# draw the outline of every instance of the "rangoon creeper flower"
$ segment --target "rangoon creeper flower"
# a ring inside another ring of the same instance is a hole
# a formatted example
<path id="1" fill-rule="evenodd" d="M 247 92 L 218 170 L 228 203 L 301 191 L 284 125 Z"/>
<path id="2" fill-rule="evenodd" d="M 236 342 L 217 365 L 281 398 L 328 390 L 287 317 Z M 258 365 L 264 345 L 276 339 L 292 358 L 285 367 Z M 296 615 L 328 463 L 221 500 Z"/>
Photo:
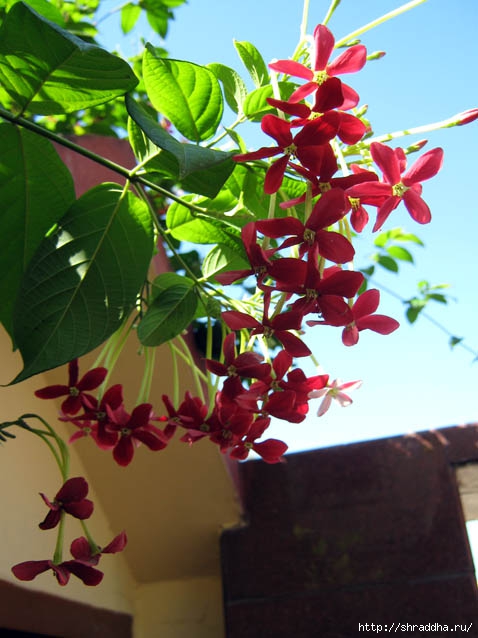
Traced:
<path id="1" fill-rule="evenodd" d="M 344 391 L 346 390 L 351 391 L 362 386 L 362 380 L 342 383 L 340 379 L 336 379 L 332 383 L 327 385 L 325 388 L 314 390 L 309 393 L 309 398 L 323 398 L 317 413 L 318 416 L 323 416 L 331 406 L 332 399 L 336 400 L 341 407 L 348 407 L 353 401 Z"/>
<path id="2" fill-rule="evenodd" d="M 402 148 L 392 149 L 381 143 L 373 142 L 370 147 L 371 156 L 383 173 L 384 183 L 369 182 L 358 184 L 347 190 L 347 196 L 354 198 L 358 198 L 362 204 L 369 204 L 376 205 L 380 198 L 384 198 L 378 209 L 377 218 L 372 232 L 379 230 L 390 214 L 399 204 L 403 200 L 408 212 L 415 221 L 421 224 L 429 223 L 431 219 L 431 213 L 428 206 L 421 197 L 422 187 L 421 182 L 435 176 L 441 168 L 443 161 L 443 150 L 439 148 L 432 149 L 421 156 L 415 162 L 406 172 L 406 156 Z"/>
<path id="3" fill-rule="evenodd" d="M 269 64 L 269 67 L 277 72 L 305 79 L 306 83 L 293 93 L 289 101 L 297 103 L 315 91 L 315 101 L 314 110 L 322 112 L 337 108 L 347 110 L 355 107 L 359 101 L 359 97 L 353 89 L 344 83 L 336 76 L 346 73 L 352 73 L 361 70 L 365 64 L 367 54 L 365 46 L 359 44 L 349 47 L 330 63 L 329 60 L 335 45 L 335 40 L 333 35 L 325 25 L 319 24 L 314 31 L 314 50 L 312 56 L 312 69 L 298 62 L 291 60 L 280 60 Z"/>
<path id="4" fill-rule="evenodd" d="M 66 414 L 76 414 L 84 404 L 85 398 L 94 401 L 94 397 L 85 393 L 100 386 L 106 376 L 107 372 L 106 368 L 100 367 L 95 368 L 85 373 L 81 379 L 78 379 L 79 375 L 78 359 L 75 359 L 70 362 L 68 367 L 69 373 L 68 385 L 52 385 L 38 390 L 34 393 L 38 398 L 47 399 L 57 398 L 63 396 L 67 396 L 61 406 L 62 412 Z"/>
<path id="5" fill-rule="evenodd" d="M 88 491 L 88 482 L 82 477 L 76 477 L 67 480 L 51 502 L 42 492 L 40 495 L 50 510 L 43 522 L 38 525 L 43 530 L 55 528 L 61 519 L 62 512 L 65 512 L 81 520 L 89 518 L 93 512 L 94 506 L 93 502 L 86 498 Z"/>

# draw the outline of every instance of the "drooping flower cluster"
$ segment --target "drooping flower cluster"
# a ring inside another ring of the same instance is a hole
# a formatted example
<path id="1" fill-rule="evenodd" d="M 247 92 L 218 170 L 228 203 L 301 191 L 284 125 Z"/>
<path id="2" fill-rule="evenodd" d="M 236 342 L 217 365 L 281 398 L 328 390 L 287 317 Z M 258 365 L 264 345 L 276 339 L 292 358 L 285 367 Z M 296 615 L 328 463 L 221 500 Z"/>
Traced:
<path id="1" fill-rule="evenodd" d="M 122 551 L 127 543 L 127 536 L 123 531 L 103 548 L 98 547 L 91 538 L 79 537 L 72 542 L 70 550 L 73 560 L 62 561 L 63 526 L 59 525 L 62 518 L 67 514 L 82 521 L 90 518 L 94 508 L 93 502 L 86 498 L 89 489 L 86 480 L 82 477 L 74 477 L 65 481 L 52 502 L 43 493 L 39 494 L 49 509 L 44 521 L 39 524 L 40 529 L 47 530 L 58 528 L 58 535 L 57 550 L 53 559 L 26 561 L 12 567 L 12 572 L 19 580 L 26 581 L 32 580 L 42 573 L 52 570 L 59 584 L 63 586 L 68 583 L 71 574 L 80 579 L 85 585 L 94 586 L 98 585 L 103 577 L 103 573 L 96 568 L 102 555 L 116 553 Z"/>

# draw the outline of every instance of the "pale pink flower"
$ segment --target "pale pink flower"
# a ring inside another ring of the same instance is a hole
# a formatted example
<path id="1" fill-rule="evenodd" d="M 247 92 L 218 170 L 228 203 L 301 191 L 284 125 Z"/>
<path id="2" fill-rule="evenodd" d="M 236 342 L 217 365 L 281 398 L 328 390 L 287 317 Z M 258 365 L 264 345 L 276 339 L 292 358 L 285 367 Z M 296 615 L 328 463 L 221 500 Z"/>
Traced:
<path id="1" fill-rule="evenodd" d="M 341 407 L 347 407 L 352 403 L 352 399 L 343 391 L 346 390 L 350 391 L 358 388 L 363 384 L 361 380 L 342 383 L 340 379 L 336 379 L 325 387 L 317 390 L 312 390 L 308 395 L 309 399 L 324 397 L 318 409 L 317 415 L 321 416 L 325 414 L 329 408 L 333 398 L 337 401 Z"/>

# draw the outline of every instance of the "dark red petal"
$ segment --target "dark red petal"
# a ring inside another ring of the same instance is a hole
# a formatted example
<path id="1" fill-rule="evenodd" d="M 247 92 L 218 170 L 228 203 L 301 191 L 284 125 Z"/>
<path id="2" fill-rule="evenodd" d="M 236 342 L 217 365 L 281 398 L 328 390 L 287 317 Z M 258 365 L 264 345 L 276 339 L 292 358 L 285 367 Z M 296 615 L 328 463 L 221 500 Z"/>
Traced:
<path id="1" fill-rule="evenodd" d="M 304 99 L 311 94 L 316 90 L 318 86 L 315 81 L 311 81 L 304 84 L 294 91 L 289 98 L 289 102 L 299 102 Z"/>
<path id="2" fill-rule="evenodd" d="M 29 581 L 33 580 L 36 576 L 50 569 L 50 560 L 39 560 L 37 561 L 28 561 L 20 563 L 12 567 L 11 570 L 15 577 L 23 581 Z"/>
<path id="3" fill-rule="evenodd" d="M 275 334 L 276 338 L 281 342 L 284 347 L 293 357 L 297 357 L 310 356 L 312 353 L 310 349 L 297 337 L 289 332 L 281 331 L 277 331 L 273 334 Z"/>
<path id="4" fill-rule="evenodd" d="M 82 406 L 82 398 L 80 395 L 76 396 L 70 395 L 63 401 L 61 405 L 61 409 L 63 413 L 72 415 L 78 413 Z"/>
<path id="5" fill-rule="evenodd" d="M 346 83 L 342 82 L 341 88 L 343 96 L 343 101 L 338 108 L 343 111 L 346 111 L 356 107 L 360 100 L 358 93 Z"/>
<path id="6" fill-rule="evenodd" d="M 60 508 L 55 510 L 50 510 L 43 521 L 39 524 L 39 528 L 43 530 L 52 529 L 57 526 L 60 521 L 61 517 L 61 512 Z"/>
<path id="7" fill-rule="evenodd" d="M 80 537 L 73 540 L 70 546 L 70 552 L 75 559 L 85 562 L 91 561 L 92 558 L 97 558 L 92 556 L 92 551 L 88 541 L 85 537 Z M 99 555 L 95 562 L 96 565 L 99 560 Z"/>
<path id="8" fill-rule="evenodd" d="M 120 466 L 125 467 L 130 464 L 133 458 L 134 454 L 134 445 L 130 437 L 122 436 L 115 447 L 113 451 L 113 458 Z"/>
<path id="9" fill-rule="evenodd" d="M 357 143 L 364 135 L 367 129 L 366 125 L 358 118 L 353 115 L 346 113 L 341 113 L 339 129 L 337 135 L 345 144 L 352 145 Z"/>
<path id="10" fill-rule="evenodd" d="M 335 41 L 333 34 L 325 25 L 320 24 L 315 27 L 313 35 L 314 41 L 314 51 L 312 63 L 313 69 L 316 71 L 325 69 L 326 67 L 334 47 Z"/>
<path id="11" fill-rule="evenodd" d="M 123 400 L 123 389 L 121 384 L 115 384 L 106 390 L 101 400 L 100 406 L 103 407 L 108 404 L 112 409 L 116 409 L 122 404 Z"/>
<path id="12" fill-rule="evenodd" d="M 318 289 L 321 295 L 337 295 L 343 297 L 350 298 L 354 297 L 365 279 L 362 273 L 355 271 L 343 270 L 339 270 L 328 275 L 322 279 Z"/>
<path id="13" fill-rule="evenodd" d="M 98 387 L 104 380 L 108 372 L 106 368 L 102 367 L 98 367 L 89 371 L 85 374 L 83 376 L 76 386 L 80 391 L 87 391 L 92 390 Z"/>
<path id="14" fill-rule="evenodd" d="M 301 221 L 296 218 L 288 217 L 280 218 L 265 220 L 260 220 L 256 222 L 256 227 L 259 232 L 270 238 L 278 238 L 289 235 L 302 235 L 304 231 L 304 226 Z"/>
<path id="15" fill-rule="evenodd" d="M 130 418 L 128 422 L 127 427 L 131 429 L 134 429 L 146 426 L 149 422 L 151 418 L 152 412 L 152 405 L 148 403 L 144 403 L 135 407 L 132 412 Z"/>
<path id="16" fill-rule="evenodd" d="M 95 568 L 78 561 L 73 560 L 62 563 L 59 567 L 63 567 L 82 581 L 86 586 L 96 586 L 103 580 L 103 573 Z"/>
<path id="17" fill-rule="evenodd" d="M 311 113 L 311 109 L 308 105 L 301 103 L 295 103 L 287 101 L 275 99 L 276 98 L 267 98 L 266 100 L 268 104 L 289 115 L 302 118 L 308 118 Z"/>
<path id="18" fill-rule="evenodd" d="M 359 340 L 359 329 L 353 324 L 345 327 L 342 333 L 342 341 L 344 345 L 350 347 L 357 344 Z"/>
<path id="19" fill-rule="evenodd" d="M 341 189 L 331 189 L 322 195 L 313 208 L 310 216 L 306 224 L 306 227 L 315 231 L 316 230 L 326 228 L 341 219 L 345 213 L 347 204 L 345 196 Z"/>
<path id="20" fill-rule="evenodd" d="M 336 108 L 343 107 L 344 99 L 343 84 L 339 78 L 331 77 L 322 84 L 317 87 L 317 91 L 315 97 L 315 101 L 312 110 L 319 113 L 324 113 Z"/>
<path id="21" fill-rule="evenodd" d="M 327 65 L 327 74 L 333 76 L 346 73 L 353 73 L 362 69 L 366 62 L 367 52 L 365 46 L 358 44 L 348 48 L 336 58 L 331 63 Z"/>
<path id="22" fill-rule="evenodd" d="M 272 137 L 277 141 L 278 145 L 284 148 L 290 145 L 293 140 L 289 122 L 273 114 L 266 114 L 261 121 L 261 127 L 264 133 Z"/>
<path id="23" fill-rule="evenodd" d="M 275 357 L 273 361 L 273 368 L 275 373 L 276 379 L 282 379 L 285 375 L 289 369 L 292 364 L 293 359 L 290 353 L 285 350 L 281 350 Z"/>
<path id="24" fill-rule="evenodd" d="M 149 429 L 139 429 L 133 432 L 132 437 L 147 446 L 150 450 L 154 451 L 158 451 L 164 449 L 167 444 L 163 435 L 162 431 L 158 430 L 155 432 Z"/>
<path id="25" fill-rule="evenodd" d="M 387 335 L 399 328 L 399 322 L 392 318 L 384 315 L 377 314 L 364 317 L 356 322 L 359 330 L 369 329 L 380 334 Z"/>
<path id="26" fill-rule="evenodd" d="M 74 501 L 80 501 L 86 497 L 88 493 L 88 482 L 82 477 L 74 477 L 66 481 L 55 497 L 56 500 L 62 503 L 68 503 Z"/>
<path id="27" fill-rule="evenodd" d="M 283 455 L 287 451 L 288 447 L 284 442 L 276 439 L 268 439 L 268 440 L 254 444 L 253 447 L 254 451 L 261 456 L 266 463 L 275 463 L 280 462 Z"/>
<path id="28" fill-rule="evenodd" d="M 396 196 L 391 196 L 385 200 L 385 201 L 380 207 L 377 214 L 377 218 L 374 225 L 372 231 L 375 232 L 381 228 L 383 224 L 394 209 L 397 207 L 401 200 L 401 198 Z"/>
<path id="29" fill-rule="evenodd" d="M 352 261 L 355 253 L 355 249 L 352 245 L 344 236 L 339 233 L 331 231 L 318 230 L 315 238 L 319 248 L 319 254 L 332 262 L 340 264 L 346 263 Z"/>
<path id="30" fill-rule="evenodd" d="M 401 179 L 399 160 L 393 149 L 383 144 L 374 141 L 370 146 L 371 155 L 374 161 L 383 173 L 384 177 L 389 184 L 394 185 L 400 183 Z"/>
<path id="31" fill-rule="evenodd" d="M 69 387 L 65 385 L 52 385 L 35 391 L 34 393 L 38 398 L 45 399 L 50 399 L 57 398 L 61 396 L 69 394 Z"/>
<path id="32" fill-rule="evenodd" d="M 74 360 L 70 361 L 68 367 L 69 377 L 68 386 L 71 387 L 76 386 L 78 380 L 79 372 L 79 365 L 78 360 L 76 357 Z"/>
<path id="33" fill-rule="evenodd" d="M 272 194 L 278 191 L 282 184 L 289 157 L 288 155 L 285 155 L 272 163 L 266 174 L 264 182 L 264 192 L 267 194 Z"/>
<path id="34" fill-rule="evenodd" d="M 443 149 L 439 148 L 435 148 L 427 152 L 417 159 L 410 169 L 403 175 L 402 181 L 406 186 L 410 186 L 416 183 L 419 183 L 436 175 L 442 167 L 444 154 Z"/>
<path id="35" fill-rule="evenodd" d="M 306 80 L 312 80 L 314 76 L 313 71 L 304 65 L 298 62 L 291 60 L 277 60 L 277 61 L 269 63 L 268 67 L 277 72 L 296 77 L 299 77 Z"/>
<path id="36" fill-rule="evenodd" d="M 412 189 L 404 192 L 403 199 L 406 207 L 412 218 L 417 222 L 421 224 L 425 224 L 431 222 L 431 213 L 429 208 L 425 201 Z"/>
<path id="37" fill-rule="evenodd" d="M 380 292 L 376 289 L 369 289 L 362 293 L 355 302 L 353 306 L 353 311 L 355 319 L 358 319 L 367 315 L 373 314 L 377 309 L 379 304 L 380 298 Z"/>
<path id="38" fill-rule="evenodd" d="M 256 151 L 251 152 L 242 154 L 235 155 L 232 159 L 237 162 L 247 161 L 259 159 L 263 159 L 271 157 L 280 153 L 281 149 L 278 147 L 262 147 Z"/>
<path id="39" fill-rule="evenodd" d="M 94 508 L 94 505 L 92 501 L 88 499 L 83 499 L 82 501 L 69 503 L 63 506 L 64 511 L 76 518 L 83 520 L 89 518 L 93 512 Z"/>
<path id="40" fill-rule="evenodd" d="M 125 547 L 127 543 L 127 536 L 125 531 L 123 531 L 113 539 L 106 547 L 102 549 L 102 554 L 109 553 L 116 553 L 122 551 Z"/>
<path id="41" fill-rule="evenodd" d="M 257 328 L 262 325 L 253 317 L 244 313 L 237 311 L 226 311 L 221 314 L 222 318 L 228 327 L 232 330 L 239 330 L 245 328 Z"/>

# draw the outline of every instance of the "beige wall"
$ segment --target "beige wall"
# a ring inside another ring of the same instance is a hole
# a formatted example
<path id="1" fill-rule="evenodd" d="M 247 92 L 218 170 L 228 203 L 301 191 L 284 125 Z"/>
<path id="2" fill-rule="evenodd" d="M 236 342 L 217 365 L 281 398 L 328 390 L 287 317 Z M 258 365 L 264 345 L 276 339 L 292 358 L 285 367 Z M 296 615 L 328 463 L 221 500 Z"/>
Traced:
<path id="1" fill-rule="evenodd" d="M 46 559 L 52 556 L 56 540 L 56 530 L 39 530 L 38 525 L 48 512 L 38 492 L 53 498 L 62 483 L 58 468 L 46 445 L 39 438 L 15 427 L 16 438 L 0 445 L 0 506 L 2 514 L 0 520 L 0 578 L 18 584 L 98 606 L 126 612 L 132 612 L 132 592 L 134 584 L 125 561 L 121 555 L 104 556 L 101 562 L 106 574 L 101 584 L 94 588 L 86 587 L 73 576 L 66 587 L 60 587 L 50 573 L 40 574 L 32 583 L 21 583 L 11 573 L 11 566 L 19 562 Z M 53 402 L 37 399 L 33 394 L 34 390 L 47 384 L 43 376 L 39 375 L 20 384 L 8 387 L 0 387 L 0 421 L 14 420 L 26 412 L 38 413 L 53 425 L 62 427 L 57 418 L 57 409 Z M 8 336 L 2 329 L 0 333 L 0 384 L 8 383 L 20 369 L 21 359 L 17 353 L 12 353 Z M 98 543 L 105 545 L 120 531 L 111 528 L 91 486 L 89 496 L 95 503 L 95 510 L 91 518 L 91 530 Z M 73 538 L 83 535 L 79 522 L 71 518 L 66 529 L 65 560 L 69 558 L 69 544 Z M 88 480 L 84 468 L 73 447 L 71 447 L 71 476 L 84 476 Z"/>

